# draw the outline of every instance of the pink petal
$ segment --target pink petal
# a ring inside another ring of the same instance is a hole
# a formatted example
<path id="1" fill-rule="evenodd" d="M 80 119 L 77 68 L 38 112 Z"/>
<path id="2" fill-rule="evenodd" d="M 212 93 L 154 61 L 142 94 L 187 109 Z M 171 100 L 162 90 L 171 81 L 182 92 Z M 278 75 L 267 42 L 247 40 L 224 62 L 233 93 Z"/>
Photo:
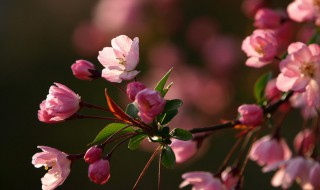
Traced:
<path id="1" fill-rule="evenodd" d="M 120 51 L 121 52 L 126 56 L 128 55 L 128 53 L 130 50 L 132 44 L 132 40 L 127 36 L 123 35 L 121 35 L 117 37 L 112 39 L 111 42 L 112 47 L 116 50 Z"/>
<path id="2" fill-rule="evenodd" d="M 292 78 L 284 76 L 282 73 L 280 73 L 277 78 L 276 85 L 279 90 L 282 91 L 286 92 L 292 89 L 292 87 L 295 83 L 297 79 L 298 78 Z"/>
<path id="3" fill-rule="evenodd" d="M 101 64 L 105 67 L 109 67 L 111 66 L 123 68 L 121 70 L 125 69 L 124 68 L 124 66 L 120 64 L 114 51 L 113 48 L 109 47 L 104 47 L 102 51 L 99 51 L 99 54 L 98 59 Z"/>
<path id="4" fill-rule="evenodd" d="M 288 54 L 291 54 L 301 49 L 301 48 L 306 46 L 304 43 L 300 42 L 294 42 L 296 43 L 291 43 L 288 48 Z"/>
<path id="5" fill-rule="evenodd" d="M 268 64 L 270 62 L 264 62 L 260 61 L 260 59 L 256 57 L 251 57 L 249 58 L 248 58 L 245 64 L 248 66 L 256 68 L 259 68 L 264 66 Z"/>
<path id="6" fill-rule="evenodd" d="M 102 70 L 102 77 L 111 82 L 115 82 L 119 83 L 122 82 L 122 78 L 121 80 L 120 76 L 123 72 L 124 71 L 115 70 L 111 70 L 108 68 L 106 68 Z"/>
<path id="7" fill-rule="evenodd" d="M 121 74 L 119 77 L 121 78 L 119 79 L 126 80 L 130 80 L 134 78 L 140 71 L 132 70 L 134 71 L 127 72 L 125 71 L 122 73 Z"/>
<path id="8" fill-rule="evenodd" d="M 126 71 L 130 71 L 135 69 L 139 61 L 139 37 L 138 39 L 137 37 L 133 39 L 132 45 L 130 51 L 129 51 L 127 56 L 126 59 L 126 64 L 125 69 Z"/>

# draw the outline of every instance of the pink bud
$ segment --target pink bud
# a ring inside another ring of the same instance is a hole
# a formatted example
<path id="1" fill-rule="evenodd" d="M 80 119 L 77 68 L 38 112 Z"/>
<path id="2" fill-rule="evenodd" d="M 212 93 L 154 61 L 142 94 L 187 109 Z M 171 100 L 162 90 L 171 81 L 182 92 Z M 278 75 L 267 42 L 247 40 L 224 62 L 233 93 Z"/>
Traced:
<path id="1" fill-rule="evenodd" d="M 95 68 L 93 64 L 92 63 L 85 60 L 78 60 L 73 64 L 72 64 L 71 68 L 74 76 L 79 79 L 82 80 L 92 80 L 93 73 L 90 71 L 95 71 Z"/>
<path id="2" fill-rule="evenodd" d="M 261 107 L 257 105 L 253 104 L 243 104 L 245 105 L 241 105 L 238 109 L 238 112 L 240 116 L 239 121 L 243 124 L 245 125 L 256 126 L 260 125 L 263 121 L 263 111 Z"/>
<path id="3" fill-rule="evenodd" d="M 267 166 L 281 161 L 288 160 L 291 156 L 291 152 L 286 142 L 282 139 L 271 138 L 270 136 L 264 136 L 264 137 L 260 139 L 253 143 L 250 153 L 250 159 L 257 161 L 258 164 L 262 166 L 262 165 L 266 165 Z"/>
<path id="4" fill-rule="evenodd" d="M 145 89 L 146 87 L 145 85 L 139 82 L 132 82 L 127 85 L 127 89 L 126 92 L 128 96 L 131 101 L 135 101 L 135 96 L 136 98 L 137 93 Z"/>
<path id="5" fill-rule="evenodd" d="M 278 13 L 271 9 L 265 8 L 261 8 L 263 9 L 259 9 L 255 15 L 255 19 L 254 26 L 261 29 L 273 29 L 279 27 L 281 23 L 281 17 Z"/>
<path id="6" fill-rule="evenodd" d="M 235 171 L 237 170 L 230 168 L 232 167 L 230 167 L 226 168 L 221 174 L 221 177 L 222 181 L 224 184 L 227 190 L 233 190 L 234 188 L 237 184 L 239 180 L 239 174 Z"/>
<path id="7" fill-rule="evenodd" d="M 182 163 L 193 157 L 196 154 L 197 150 L 197 144 L 196 142 L 191 140 L 192 141 L 185 141 L 174 139 L 173 138 L 171 145 L 170 145 L 175 154 L 177 164 L 178 163 Z"/>
<path id="8" fill-rule="evenodd" d="M 46 100 L 43 101 L 40 105 L 40 110 L 38 110 L 38 119 L 43 122 L 48 123 L 54 123 L 63 121 L 71 116 L 77 112 L 80 108 L 80 103 L 81 99 L 79 95 L 75 94 L 72 90 L 67 87 L 63 85 L 58 83 L 53 83 L 56 85 L 52 85 L 49 90 L 49 94 L 47 96 Z"/>
<path id="9" fill-rule="evenodd" d="M 100 185 L 104 184 L 109 180 L 110 176 L 110 165 L 108 160 L 101 159 L 89 165 L 88 174 L 89 179 L 95 183 L 100 184 Z"/>
<path id="10" fill-rule="evenodd" d="M 273 79 L 269 81 L 266 86 L 265 91 L 265 95 L 267 99 L 271 102 L 272 102 L 279 99 L 281 97 L 282 93 L 276 86 L 276 79 Z"/>
<path id="11" fill-rule="evenodd" d="M 193 185 L 192 190 L 225 190 L 225 187 L 222 183 L 220 179 L 213 177 L 212 173 L 200 171 L 195 171 L 197 172 L 188 172 L 183 174 L 182 177 L 185 180 L 180 184 L 179 188 L 182 188 L 188 185 Z"/>
<path id="12" fill-rule="evenodd" d="M 85 162 L 86 162 L 90 164 L 91 164 L 95 162 L 101 158 L 102 153 L 102 149 L 96 146 L 91 147 L 89 148 L 84 156 L 84 158 Z"/>
<path id="13" fill-rule="evenodd" d="M 312 167 L 310 170 L 309 174 L 309 178 L 310 182 L 312 185 L 314 189 L 320 189 L 320 166 L 319 162 L 316 162 Z"/>
<path id="14" fill-rule="evenodd" d="M 139 112 L 138 114 L 141 119 L 146 123 L 151 123 L 156 116 L 162 112 L 165 106 L 166 102 L 161 96 L 159 92 L 154 90 L 149 89 L 145 89 L 141 91 L 136 95 L 135 103 L 137 104 L 137 105 Z"/>
<path id="15" fill-rule="evenodd" d="M 316 138 L 314 133 L 309 129 L 305 129 L 297 134 L 294 140 L 294 147 L 295 149 L 299 154 L 300 150 L 302 154 L 308 154 L 312 153 L 312 151 L 316 142 Z"/>

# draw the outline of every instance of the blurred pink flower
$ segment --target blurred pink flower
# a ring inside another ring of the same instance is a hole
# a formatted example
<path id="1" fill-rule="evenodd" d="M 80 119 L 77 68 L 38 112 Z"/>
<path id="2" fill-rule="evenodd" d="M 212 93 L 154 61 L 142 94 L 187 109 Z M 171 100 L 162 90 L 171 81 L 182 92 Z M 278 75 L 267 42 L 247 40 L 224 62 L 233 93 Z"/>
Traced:
<path id="1" fill-rule="evenodd" d="M 197 152 L 197 142 L 191 140 L 189 141 L 185 141 L 174 139 L 172 139 L 171 147 L 175 154 L 176 159 L 176 163 L 182 163 L 193 157 Z"/>
<path id="2" fill-rule="evenodd" d="M 315 145 L 316 141 L 316 137 L 314 133 L 309 129 L 305 129 L 305 130 L 299 132 L 294 139 L 294 147 L 297 153 L 302 153 L 302 155 L 308 155 L 312 154 L 312 151 Z"/>
<path id="3" fill-rule="evenodd" d="M 242 4 L 242 9 L 245 14 L 249 17 L 250 17 L 250 18 L 254 16 L 258 10 L 266 6 L 266 1 L 264 0 L 244 0 Z"/>
<path id="4" fill-rule="evenodd" d="M 268 30 L 256 29 L 250 36 L 246 37 L 242 44 L 242 49 L 246 54 L 249 57 L 246 62 L 246 65 L 252 67 L 259 68 L 264 66 L 269 63 L 273 60 L 277 53 L 278 47 L 278 43 L 275 34 L 272 30 Z"/>
<path id="5" fill-rule="evenodd" d="M 41 180 L 42 184 L 42 189 L 45 190 L 52 190 L 56 188 L 63 183 L 68 176 L 70 172 L 70 168 L 71 162 L 72 161 L 67 158 L 68 155 L 56 149 L 50 147 L 44 146 L 38 146 L 38 148 L 42 149 L 43 152 L 37 153 L 32 157 L 32 163 L 35 167 L 40 168 L 38 167 L 44 166 L 47 171 L 48 169 L 48 171 Z"/>
<path id="6" fill-rule="evenodd" d="M 310 95 L 308 94 L 312 94 L 316 95 L 316 93 L 314 93 L 318 91 L 317 87 L 315 90 L 317 91 L 313 92 L 312 93 L 312 88 L 308 88 L 311 86 L 307 86 L 306 89 L 307 90 L 303 93 L 294 93 L 294 95 L 290 98 L 290 102 L 293 107 L 302 109 L 301 110 L 301 113 L 302 115 L 305 119 L 317 117 L 318 115 L 316 110 L 320 108 L 320 104 L 313 106 L 309 106 L 308 101 L 309 98 L 310 100 Z"/>
<path id="7" fill-rule="evenodd" d="M 277 100 L 282 97 L 282 93 L 276 86 L 276 79 L 273 79 L 269 81 L 268 82 L 265 89 L 265 95 L 267 99 L 271 102 L 273 102 Z"/>
<path id="8" fill-rule="evenodd" d="M 287 160 L 291 158 L 291 152 L 287 144 L 283 138 L 279 139 L 273 138 L 269 136 L 264 136 L 264 137 L 260 139 L 253 143 L 250 153 L 250 159 L 257 162 L 259 165 L 264 166 L 269 166 L 278 162 Z"/>
<path id="9" fill-rule="evenodd" d="M 312 162 L 303 157 L 298 156 L 280 164 L 280 168 L 275 174 L 272 179 L 271 183 L 274 187 L 278 187 L 280 186 L 284 189 L 286 189 L 290 187 L 296 179 L 298 181 L 303 189 L 305 189 L 304 186 L 308 186 L 309 176 L 309 172 L 312 165 Z"/>
<path id="10" fill-rule="evenodd" d="M 91 164 L 95 162 L 101 158 L 103 150 L 102 149 L 102 148 L 95 146 L 93 146 L 89 148 L 86 152 L 84 156 L 84 158 L 85 162 Z"/>
<path id="11" fill-rule="evenodd" d="M 84 60 L 78 60 L 73 64 L 72 64 L 71 68 L 74 76 L 79 79 L 82 80 L 90 80 L 94 79 L 90 77 L 94 74 L 90 71 L 95 71 L 95 67 L 94 66 L 91 62 Z"/>
<path id="12" fill-rule="evenodd" d="M 279 27 L 281 24 L 281 15 L 272 9 L 266 8 L 260 8 L 256 13 L 254 19 L 255 19 L 254 26 L 261 29 L 273 29 Z"/>
<path id="13" fill-rule="evenodd" d="M 318 1 L 316 0 L 294 0 L 293 2 L 288 5 L 287 10 L 289 17 L 293 20 L 297 22 L 300 22 L 311 21 L 315 20 L 317 25 L 319 25 L 320 18 L 320 14 L 319 11 L 320 5 Z"/>
<path id="14" fill-rule="evenodd" d="M 261 107 L 257 105 L 253 104 L 243 104 L 238 108 L 238 112 L 240 117 L 239 120 L 242 124 L 252 126 L 256 126 L 260 125 L 263 121 L 263 111 Z"/>
<path id="15" fill-rule="evenodd" d="M 135 98 L 137 94 L 138 93 L 146 88 L 146 87 L 143 83 L 139 82 L 132 82 L 128 84 L 127 83 L 127 87 L 126 92 L 128 96 L 131 101 L 135 101 Z"/>
<path id="16" fill-rule="evenodd" d="M 49 94 L 47 96 L 46 100 L 43 101 L 40 105 L 40 110 L 38 110 L 38 119 L 43 122 L 48 123 L 52 123 L 64 121 L 66 119 L 67 119 L 74 114 L 80 109 L 80 103 L 81 99 L 79 95 L 76 94 L 71 90 L 67 87 L 63 85 L 58 83 L 53 83 L 57 86 L 52 85 L 49 90 Z"/>
<path id="17" fill-rule="evenodd" d="M 156 116 L 162 112 L 165 106 L 166 102 L 161 96 L 161 94 L 157 91 L 149 89 L 145 89 L 141 91 L 136 95 L 135 102 L 139 110 L 138 115 L 145 123 L 151 123 Z"/>
<path id="18" fill-rule="evenodd" d="M 116 82 L 120 83 L 123 80 L 130 80 L 134 78 L 139 72 L 139 71 L 134 70 L 139 62 L 139 38 L 134 38 L 133 41 L 128 37 L 124 35 L 121 35 L 112 39 L 111 42 L 112 47 L 106 47 L 101 51 L 99 53 L 98 59 L 103 66 L 106 68 L 102 70 L 102 77 L 111 82 Z"/>
<path id="19" fill-rule="evenodd" d="M 200 172 L 191 172 L 185 173 L 181 176 L 184 180 L 180 185 L 179 187 L 182 188 L 190 184 L 190 185 L 194 186 L 192 188 L 192 190 L 226 190 L 225 186 L 223 184 L 220 179 L 213 177 L 212 173 L 199 171 Z"/>
<path id="20" fill-rule="evenodd" d="M 93 182 L 102 185 L 104 184 L 109 180 L 110 176 L 110 167 L 109 160 L 103 159 L 99 159 L 101 160 L 98 160 L 89 165 L 88 174 L 89 179 Z"/>
<path id="21" fill-rule="evenodd" d="M 320 189 L 320 166 L 319 162 L 314 162 L 314 163 L 311 168 L 309 174 L 309 179 L 310 183 L 314 189 L 315 190 L 316 190 Z"/>

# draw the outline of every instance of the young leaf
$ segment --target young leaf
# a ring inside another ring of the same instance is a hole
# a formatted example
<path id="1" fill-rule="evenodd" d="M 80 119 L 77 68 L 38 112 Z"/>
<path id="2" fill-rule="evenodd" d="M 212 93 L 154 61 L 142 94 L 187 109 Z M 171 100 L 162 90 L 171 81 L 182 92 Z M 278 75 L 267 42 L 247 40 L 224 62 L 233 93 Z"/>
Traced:
<path id="1" fill-rule="evenodd" d="M 162 148 L 161 158 L 161 162 L 166 168 L 173 169 L 175 165 L 176 161 L 175 155 L 173 151 L 170 146 L 167 145 Z"/>
<path id="2" fill-rule="evenodd" d="M 164 96 L 170 87 L 172 85 L 168 85 L 168 86 L 165 90 L 164 88 L 168 78 L 173 68 L 171 68 L 164 76 L 157 84 L 154 89 L 159 92 L 161 93 L 162 97 L 164 97 Z"/>
<path id="3" fill-rule="evenodd" d="M 138 113 L 139 111 L 134 103 L 129 103 L 131 104 L 128 104 L 125 112 L 131 117 L 134 118 L 138 118 Z"/>
<path id="4" fill-rule="evenodd" d="M 263 75 L 255 82 L 254 89 L 254 95 L 256 99 L 258 104 L 264 103 L 263 102 L 265 99 L 264 91 L 266 86 L 269 80 L 270 81 L 272 78 L 272 72 L 269 72 Z"/>
<path id="5" fill-rule="evenodd" d="M 139 135 L 132 137 L 129 142 L 128 147 L 129 149 L 134 150 L 138 148 L 143 139 L 147 137 L 147 135 L 145 134 L 139 134 Z"/>
<path id="6" fill-rule="evenodd" d="M 178 110 L 176 109 L 172 110 L 171 110 L 166 113 L 165 113 L 161 115 L 159 121 L 161 125 L 163 125 L 168 123 L 178 114 Z"/>
<path id="7" fill-rule="evenodd" d="M 191 140 L 193 138 L 192 133 L 189 132 L 189 131 L 178 128 L 173 129 L 170 133 L 170 135 L 174 138 L 185 141 Z"/>
<path id="8" fill-rule="evenodd" d="M 168 85 L 167 86 L 167 87 L 163 89 L 162 93 L 161 91 L 161 96 L 164 97 L 169 90 L 173 84 L 173 82 L 172 82 Z"/>
<path id="9" fill-rule="evenodd" d="M 120 134 L 122 134 L 130 132 L 134 132 L 134 129 L 131 127 L 127 127 L 128 125 L 129 124 L 119 123 L 111 123 L 101 130 L 95 138 L 89 145 L 90 146 L 97 144 L 99 144 L 103 142 L 109 137 L 116 132 L 122 129 L 123 129 L 121 132 L 117 133 Z M 122 128 L 126 128 L 124 129 Z"/>
<path id="10" fill-rule="evenodd" d="M 175 99 L 171 100 L 166 100 L 165 108 L 164 109 L 163 113 L 165 113 L 169 111 L 177 109 L 181 106 L 182 106 L 183 102 L 179 99 Z"/>

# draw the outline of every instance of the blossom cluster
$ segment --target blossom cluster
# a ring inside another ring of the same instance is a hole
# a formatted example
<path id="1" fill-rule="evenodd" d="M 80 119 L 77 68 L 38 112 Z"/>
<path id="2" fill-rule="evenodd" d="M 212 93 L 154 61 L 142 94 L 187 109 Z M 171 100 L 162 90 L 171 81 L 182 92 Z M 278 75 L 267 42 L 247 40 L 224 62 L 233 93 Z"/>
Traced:
<path id="1" fill-rule="evenodd" d="M 166 95 L 173 83 L 166 84 L 170 74 L 174 72 L 171 68 L 153 88 L 137 80 L 139 57 L 139 40 L 138 36 L 132 39 L 125 35 L 117 36 L 111 40 L 111 47 L 104 47 L 99 53 L 97 59 L 103 67 L 101 71 L 96 69 L 94 64 L 85 60 L 77 60 L 71 67 L 72 73 L 77 79 L 90 81 L 102 79 L 114 84 L 127 98 L 129 102 L 125 110 L 116 103 L 105 88 L 105 95 L 107 102 L 107 107 L 90 104 L 65 85 L 56 82 L 50 87 L 48 96 L 40 105 L 38 112 L 39 121 L 52 124 L 81 118 L 96 119 L 102 119 L 111 122 L 99 132 L 84 153 L 76 154 L 68 154 L 57 149 L 45 146 L 37 146 L 44 152 L 36 153 L 31 160 L 35 167 L 44 166 L 48 171 L 41 180 L 43 190 L 53 190 L 62 184 L 70 174 L 72 162 L 82 159 L 88 164 L 88 177 L 92 182 L 103 185 L 109 181 L 111 175 L 110 162 L 112 156 L 119 146 L 128 141 L 128 148 L 132 150 L 137 149 L 142 141 L 146 141 L 157 146 L 132 189 L 137 189 L 138 184 L 153 159 L 159 154 L 159 161 L 164 167 L 173 169 L 176 163 L 181 164 L 193 158 L 200 150 L 204 141 L 216 131 L 231 128 L 238 132 L 236 142 L 217 171 L 192 171 L 182 174 L 182 182 L 179 187 L 192 186 L 192 190 L 226 190 L 241 189 L 246 185 L 244 171 L 249 160 L 256 162 L 262 169 L 262 173 L 276 171 L 271 181 L 271 186 L 289 189 L 295 181 L 303 189 L 320 189 L 320 159 L 318 150 L 320 129 L 319 123 L 320 103 L 320 47 L 316 40 L 319 34 L 317 30 L 308 42 L 297 41 L 283 34 L 291 31 L 289 26 L 295 22 L 312 22 L 314 28 L 319 27 L 319 3 L 315 1 L 301 0 L 296 0 L 289 4 L 286 10 L 274 10 L 255 0 L 255 7 L 245 7 L 250 4 L 245 1 L 244 6 L 253 18 L 255 30 L 243 40 L 241 48 L 248 58 L 245 62 L 246 66 L 256 69 L 264 67 L 275 67 L 277 75 L 274 79 L 271 72 L 262 75 L 256 82 L 254 88 L 255 102 L 249 104 L 245 103 L 239 106 L 237 111 L 238 115 L 234 120 L 227 120 L 215 125 L 200 128 L 196 126 L 192 129 L 188 130 L 172 126 L 171 121 L 180 111 L 182 104 L 181 99 L 166 99 Z M 300 108 L 304 124 L 293 140 L 294 153 L 290 148 L 284 135 L 284 122 L 288 114 L 294 108 Z M 83 108 L 99 110 L 113 117 L 85 115 L 80 113 Z M 105 154 L 105 147 L 117 143 L 109 152 Z M 127 82 L 125 91 L 117 84 Z M 159 179 L 161 174 L 159 166 Z"/>

